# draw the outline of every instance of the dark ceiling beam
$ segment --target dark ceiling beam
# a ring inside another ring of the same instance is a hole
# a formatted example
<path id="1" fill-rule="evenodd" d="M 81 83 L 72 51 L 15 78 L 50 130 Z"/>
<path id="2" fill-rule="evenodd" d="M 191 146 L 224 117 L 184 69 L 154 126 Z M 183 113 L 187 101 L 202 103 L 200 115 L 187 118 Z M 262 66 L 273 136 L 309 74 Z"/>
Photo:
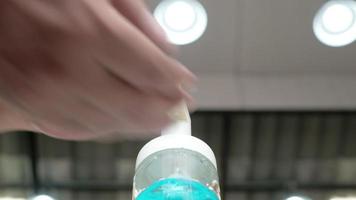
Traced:
<path id="1" fill-rule="evenodd" d="M 222 197 L 221 198 L 225 200 L 224 195 L 227 191 L 227 183 L 229 168 L 229 162 L 230 158 L 229 157 L 230 153 L 231 137 L 232 132 L 231 129 L 231 124 L 232 116 L 228 113 L 226 113 L 222 115 L 223 119 L 222 131 L 221 136 L 222 134 L 221 143 L 221 149 L 222 147 L 220 159 L 221 157 L 221 178 L 220 176 L 221 184 L 221 193 Z"/>

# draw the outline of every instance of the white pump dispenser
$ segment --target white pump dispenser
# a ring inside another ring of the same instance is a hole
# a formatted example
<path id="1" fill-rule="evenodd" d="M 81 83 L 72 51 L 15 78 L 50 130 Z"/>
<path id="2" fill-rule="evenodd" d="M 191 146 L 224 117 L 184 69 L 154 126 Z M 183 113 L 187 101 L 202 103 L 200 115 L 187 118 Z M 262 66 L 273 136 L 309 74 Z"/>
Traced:
<path id="1" fill-rule="evenodd" d="M 175 121 L 173 124 L 166 128 L 162 132 L 162 136 L 154 139 L 145 145 L 141 150 L 138 155 L 136 162 L 136 169 L 145 158 L 154 153 L 160 151 L 167 149 L 176 149 L 181 148 L 194 151 L 200 153 L 210 160 L 211 163 L 217 168 L 216 158 L 212 150 L 206 143 L 199 139 L 195 137 L 191 136 L 191 121 L 188 109 L 186 105 L 183 103 L 173 109 L 170 115 Z"/>
<path id="2" fill-rule="evenodd" d="M 169 200 L 174 199 L 209 200 L 220 200 L 220 192 L 218 178 L 216 158 L 211 148 L 203 141 L 195 137 L 191 136 L 191 122 L 186 104 L 181 104 L 169 114 L 175 122 L 173 124 L 162 131 L 162 135 L 147 143 L 141 150 L 138 155 L 136 163 L 136 171 L 134 179 L 133 199 L 137 200 L 158 199 L 165 199 Z"/>

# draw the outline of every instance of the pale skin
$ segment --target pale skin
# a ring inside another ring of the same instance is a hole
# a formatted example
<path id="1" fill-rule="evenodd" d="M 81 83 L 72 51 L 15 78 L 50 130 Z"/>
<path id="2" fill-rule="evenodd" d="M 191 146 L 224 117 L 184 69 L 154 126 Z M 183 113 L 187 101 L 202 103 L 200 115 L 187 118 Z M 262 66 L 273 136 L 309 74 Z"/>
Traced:
<path id="1" fill-rule="evenodd" d="M 124 138 L 146 137 L 171 123 L 167 112 L 180 101 L 192 102 L 192 97 L 183 89 L 195 85 L 196 78 L 190 71 L 171 56 L 173 48 L 167 41 L 164 33 L 158 26 L 141 0 L 0 0 L 0 132 L 16 130 L 27 130 L 40 132 L 58 138 L 74 140 L 83 140 L 103 138 L 114 135 Z"/>

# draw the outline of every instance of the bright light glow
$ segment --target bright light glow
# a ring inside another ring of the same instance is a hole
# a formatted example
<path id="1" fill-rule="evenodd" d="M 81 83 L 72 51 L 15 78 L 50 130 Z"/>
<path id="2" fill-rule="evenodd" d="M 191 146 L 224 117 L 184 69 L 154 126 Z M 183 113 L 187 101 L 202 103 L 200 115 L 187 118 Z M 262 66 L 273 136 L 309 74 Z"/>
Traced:
<path id="1" fill-rule="evenodd" d="M 39 195 L 35 197 L 31 200 L 55 200 L 53 198 L 47 195 Z"/>
<path id="2" fill-rule="evenodd" d="M 356 200 L 356 197 L 333 197 L 331 198 L 329 199 L 331 200 Z"/>
<path id="3" fill-rule="evenodd" d="M 313 29 L 316 36 L 321 42 L 329 46 L 337 47 L 344 46 L 350 44 L 356 40 L 356 1 L 352 0 L 332 0 L 323 5 L 316 15 L 314 19 Z"/>
<path id="4" fill-rule="evenodd" d="M 166 8 L 165 17 L 164 15 L 165 24 L 170 28 L 173 30 L 178 31 L 182 31 L 186 30 L 190 28 L 194 25 L 196 18 L 196 14 L 193 7 L 186 2 L 182 1 L 178 1 L 173 3 Z"/>
<path id="5" fill-rule="evenodd" d="M 328 31 L 332 33 L 339 33 L 343 32 L 347 30 L 353 25 L 354 17 L 355 17 L 352 10 L 348 7 L 344 5 L 340 4 L 336 4 L 332 5 L 326 9 L 322 16 L 322 21 L 324 28 Z"/>
<path id="6" fill-rule="evenodd" d="M 205 10 L 201 3 L 196 0 L 164 0 L 156 7 L 154 14 L 155 18 L 165 31 L 169 40 L 173 43 L 179 45 L 183 45 L 191 43 L 195 41 L 201 37 L 206 30 L 207 22 L 207 15 Z"/>
<path id="7" fill-rule="evenodd" d="M 285 200 L 307 200 L 305 198 L 298 196 L 292 196 L 290 197 L 289 197 Z"/>

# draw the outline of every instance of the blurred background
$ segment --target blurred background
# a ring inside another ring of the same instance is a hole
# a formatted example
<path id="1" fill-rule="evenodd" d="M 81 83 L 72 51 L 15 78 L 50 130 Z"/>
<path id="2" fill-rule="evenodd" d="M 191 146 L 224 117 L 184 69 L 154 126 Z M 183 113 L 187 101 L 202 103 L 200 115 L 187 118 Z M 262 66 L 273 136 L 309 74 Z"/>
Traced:
<path id="1" fill-rule="evenodd" d="M 207 27 L 198 40 L 180 47 L 179 59 L 198 75 L 200 81 L 195 95 L 200 109 L 192 115 L 193 135 L 206 141 L 213 149 L 217 157 L 223 196 L 227 200 L 301 200 L 305 199 L 320 200 L 352 200 L 356 198 L 356 43 L 356 32 L 348 33 L 355 38 L 342 44 L 337 43 L 343 36 L 340 31 L 328 31 L 335 34 L 323 41 L 323 34 L 318 34 L 318 16 L 321 15 L 327 30 L 325 19 L 329 19 L 320 13 L 329 2 L 325 0 L 298 1 L 292 0 L 200 0 L 201 4 L 207 13 L 208 19 Z M 26 198 L 34 194 L 47 194 L 58 200 L 103 199 L 111 199 L 130 200 L 135 161 L 138 151 L 148 141 L 123 141 L 111 144 L 88 142 L 71 142 L 58 140 L 37 134 L 23 132 L 0 135 L 0 200 L 11 199 L 6 197 Z M 355 30 L 356 16 L 355 1 L 339 1 L 340 5 L 351 5 L 352 22 Z M 333 16 L 329 8 L 335 28 L 347 19 L 341 22 L 336 20 L 347 15 L 341 9 Z M 153 12 L 162 0 L 149 0 L 148 4 Z"/>

